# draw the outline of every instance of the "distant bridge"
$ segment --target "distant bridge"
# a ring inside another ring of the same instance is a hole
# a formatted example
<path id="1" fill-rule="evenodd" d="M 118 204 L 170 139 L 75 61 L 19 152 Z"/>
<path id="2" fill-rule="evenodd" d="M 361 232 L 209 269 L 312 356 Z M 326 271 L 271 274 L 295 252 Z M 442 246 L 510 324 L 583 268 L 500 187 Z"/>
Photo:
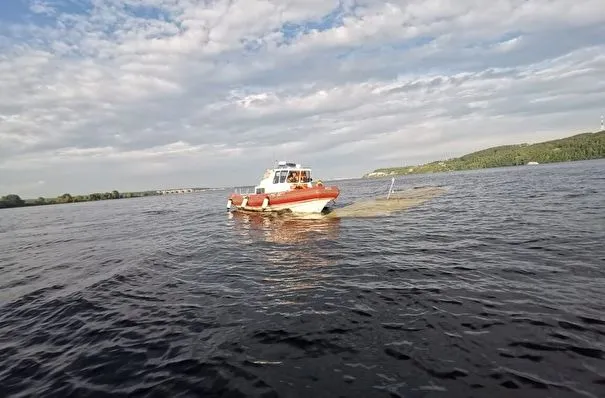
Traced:
<path id="1" fill-rule="evenodd" d="M 157 190 L 156 193 L 161 195 L 174 194 L 184 194 L 189 193 L 200 192 L 208 190 L 208 188 L 180 188 L 176 189 Z"/>

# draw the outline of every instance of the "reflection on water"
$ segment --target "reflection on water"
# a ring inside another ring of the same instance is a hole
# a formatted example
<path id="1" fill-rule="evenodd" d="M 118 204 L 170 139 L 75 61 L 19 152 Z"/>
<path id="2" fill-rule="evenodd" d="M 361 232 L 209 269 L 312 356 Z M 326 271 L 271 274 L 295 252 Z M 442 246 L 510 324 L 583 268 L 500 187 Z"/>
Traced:
<path id="1" fill-rule="evenodd" d="M 234 221 L 235 232 L 251 241 L 260 240 L 273 243 L 293 245 L 328 239 L 337 239 L 340 229 L 340 220 L 337 218 L 329 218 L 321 215 L 317 216 L 302 216 L 287 214 L 258 213 L 250 212 L 234 211 L 229 213 L 229 219 Z M 305 245 L 305 250 L 309 247 Z"/>
<path id="2" fill-rule="evenodd" d="M 238 240 L 242 240 L 251 245 L 262 243 L 268 244 L 262 249 L 263 263 L 272 269 L 266 269 L 262 279 L 268 296 L 275 294 L 280 301 L 289 301 L 289 294 L 315 288 L 322 283 L 324 273 L 334 266 L 336 260 L 328 256 L 328 252 L 322 247 L 321 243 L 327 240 L 335 241 L 339 238 L 340 226 L 340 220 L 323 217 L 307 217 L 295 216 L 290 214 L 280 215 L 269 213 L 259 213 L 234 211 L 229 213 L 229 219 L 233 221 L 233 226 L 232 230 Z"/>

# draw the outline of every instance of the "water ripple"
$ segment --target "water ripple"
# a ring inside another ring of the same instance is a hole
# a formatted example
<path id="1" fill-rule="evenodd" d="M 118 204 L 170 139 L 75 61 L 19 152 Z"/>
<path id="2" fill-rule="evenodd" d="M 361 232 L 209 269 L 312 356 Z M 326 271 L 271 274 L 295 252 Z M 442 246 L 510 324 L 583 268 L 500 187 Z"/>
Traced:
<path id="1" fill-rule="evenodd" d="M 1 211 L 0 228 L 0 390 L 3 396 L 130 396 L 285 397 L 305 395 L 383 397 L 461 396 L 599 397 L 605 384 L 605 253 L 601 244 L 605 239 L 603 161 L 408 177 L 399 179 L 399 190 L 420 186 L 444 186 L 448 193 L 386 218 L 327 218 L 318 220 L 225 213 L 225 191 Z M 338 207 L 385 192 L 390 180 L 342 181 L 343 194 Z"/>

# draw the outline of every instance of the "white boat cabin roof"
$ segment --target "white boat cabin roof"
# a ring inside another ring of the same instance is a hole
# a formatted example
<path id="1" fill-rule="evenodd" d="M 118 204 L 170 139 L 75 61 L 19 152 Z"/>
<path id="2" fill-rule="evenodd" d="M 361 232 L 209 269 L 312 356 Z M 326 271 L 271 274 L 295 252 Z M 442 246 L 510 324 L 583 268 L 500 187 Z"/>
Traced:
<path id="1" fill-rule="evenodd" d="M 276 168 L 280 169 L 283 168 L 301 168 L 301 165 L 296 163 L 283 161 L 279 161 Z"/>
<path id="2" fill-rule="evenodd" d="M 291 162 L 280 161 L 275 168 L 266 170 L 259 184 L 255 188 L 255 193 L 264 193 L 284 191 L 290 189 L 290 184 L 310 184 L 312 180 L 311 175 L 311 168 L 303 167 L 299 164 Z"/>

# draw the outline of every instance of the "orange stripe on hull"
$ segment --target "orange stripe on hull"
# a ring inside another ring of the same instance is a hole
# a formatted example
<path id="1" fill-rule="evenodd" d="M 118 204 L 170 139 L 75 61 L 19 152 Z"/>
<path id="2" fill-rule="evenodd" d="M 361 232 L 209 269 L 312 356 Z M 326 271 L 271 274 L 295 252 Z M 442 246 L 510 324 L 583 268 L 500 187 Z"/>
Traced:
<path id="1" fill-rule="evenodd" d="M 242 205 L 244 197 L 247 196 L 248 200 L 246 207 L 261 207 L 265 198 L 269 198 L 269 206 L 285 205 L 303 201 L 322 199 L 336 199 L 341 191 L 336 187 L 325 187 L 316 187 L 299 189 L 283 192 L 264 194 L 249 194 L 245 195 L 232 193 L 229 197 L 233 205 L 238 206 Z"/>

